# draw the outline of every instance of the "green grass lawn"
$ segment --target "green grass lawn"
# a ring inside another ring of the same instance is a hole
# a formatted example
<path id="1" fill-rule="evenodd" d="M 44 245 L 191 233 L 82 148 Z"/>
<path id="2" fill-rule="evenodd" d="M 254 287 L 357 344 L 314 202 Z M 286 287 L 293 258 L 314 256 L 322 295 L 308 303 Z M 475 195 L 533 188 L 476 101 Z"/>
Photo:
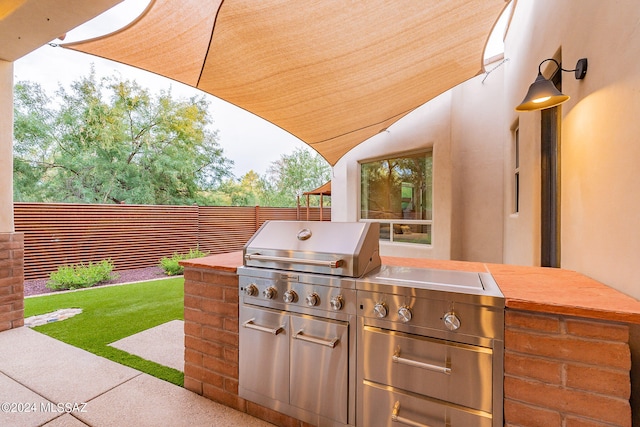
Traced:
<path id="1" fill-rule="evenodd" d="M 101 287 L 75 292 L 43 296 L 25 299 L 25 318 L 66 308 L 81 308 L 84 312 L 66 320 L 35 327 L 37 331 L 64 342 L 178 385 L 183 386 L 184 376 L 182 372 L 158 364 L 109 346 L 110 343 L 172 320 L 183 320 L 184 306 L 184 278 L 172 278 L 119 286 Z"/>

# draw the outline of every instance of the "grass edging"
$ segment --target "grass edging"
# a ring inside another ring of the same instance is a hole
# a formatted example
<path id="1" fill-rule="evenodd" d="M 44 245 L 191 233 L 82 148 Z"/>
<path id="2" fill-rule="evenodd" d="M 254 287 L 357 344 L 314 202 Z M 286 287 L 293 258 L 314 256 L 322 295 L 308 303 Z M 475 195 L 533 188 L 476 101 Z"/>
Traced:
<path id="1" fill-rule="evenodd" d="M 129 284 L 125 286 L 111 286 L 85 289 L 79 292 L 68 292 L 43 295 L 36 298 L 25 298 L 24 318 L 47 313 L 64 308 L 81 308 L 84 312 L 63 321 L 51 323 L 33 328 L 34 330 L 74 346 L 183 387 L 184 374 L 176 369 L 170 368 L 128 353 L 107 345 L 119 340 L 172 320 L 184 320 L 184 278 L 178 277 Z"/>

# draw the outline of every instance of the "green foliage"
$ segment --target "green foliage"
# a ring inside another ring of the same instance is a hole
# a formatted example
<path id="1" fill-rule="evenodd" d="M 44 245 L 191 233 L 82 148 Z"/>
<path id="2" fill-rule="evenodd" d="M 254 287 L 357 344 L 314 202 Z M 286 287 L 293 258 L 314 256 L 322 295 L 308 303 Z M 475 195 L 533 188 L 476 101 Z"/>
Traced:
<path id="1" fill-rule="evenodd" d="M 159 266 L 164 270 L 165 274 L 170 276 L 175 275 L 181 275 L 184 271 L 184 267 L 179 265 L 179 261 L 183 260 L 203 257 L 209 254 L 207 252 L 203 252 L 198 249 L 190 249 L 188 253 L 175 253 L 170 257 L 163 257 L 160 261 Z"/>
<path id="2" fill-rule="evenodd" d="M 202 191 L 215 188 L 223 179 L 229 177 L 232 161 L 224 157 L 215 131 L 210 130 L 211 120 L 207 113 L 208 103 L 204 97 L 174 100 L 169 90 L 154 96 L 135 82 L 116 77 L 98 79 L 92 69 L 90 75 L 73 82 L 69 90 L 60 88 L 55 99 L 50 99 L 38 85 L 28 82 L 18 82 L 15 87 L 14 156 L 14 171 L 15 177 L 14 196 L 17 201 L 153 204 L 207 204 L 208 200 Z"/>
<path id="3" fill-rule="evenodd" d="M 272 163 L 266 174 L 262 176 L 251 170 L 238 181 L 230 179 L 222 183 L 213 195 L 219 204 L 234 206 L 254 206 L 291 207 L 296 206 L 297 196 L 321 186 L 329 180 L 331 171 L 327 162 L 313 150 L 305 148 L 298 148 L 291 154 L 283 154 L 279 160 Z M 311 205 L 318 205 L 318 199 L 310 199 Z"/>
<path id="4" fill-rule="evenodd" d="M 113 342 L 172 320 L 182 320 L 184 311 L 184 280 L 179 277 L 112 287 L 101 287 L 89 289 L 80 292 L 52 294 L 24 299 L 25 317 L 48 313 L 60 309 L 73 307 L 83 309 L 82 313 L 61 322 L 54 322 L 36 327 L 37 331 L 74 346 L 181 386 L 183 385 L 183 373 L 174 369 L 147 360 L 110 346 Z"/>
<path id="5" fill-rule="evenodd" d="M 56 290 L 85 288 L 90 287 L 98 283 L 109 280 L 113 277 L 112 271 L 114 266 L 111 260 L 104 260 L 97 263 L 90 262 L 87 264 L 68 265 L 59 267 L 57 271 L 51 273 L 49 280 L 46 285 L 48 288 Z"/>
<path id="6" fill-rule="evenodd" d="M 298 196 L 302 196 L 305 191 L 309 191 L 319 187 L 331 179 L 331 170 L 329 164 L 316 152 L 310 149 L 298 148 L 291 155 L 282 154 L 280 160 L 273 162 L 264 180 L 263 189 L 264 200 L 262 206 L 296 206 Z"/>
<path id="7" fill-rule="evenodd" d="M 104 203 L 250 206 L 296 207 L 297 197 L 326 183 L 330 178 L 330 165 L 311 148 L 299 148 L 275 161 L 263 177 L 251 170 L 238 180 L 230 172 L 233 161 L 225 157 L 208 113 L 209 105 L 204 96 L 174 100 L 169 89 L 154 95 L 135 82 L 116 76 L 98 78 L 93 68 L 90 74 L 73 82 L 69 88 L 61 87 L 52 98 L 37 84 L 30 82 L 17 82 L 14 89 L 14 201 L 30 202 Z M 312 206 L 319 202 L 312 197 Z"/>
<path id="8" fill-rule="evenodd" d="M 232 179 L 227 180 L 220 185 L 217 191 L 216 195 L 220 200 L 222 205 L 231 206 L 252 206 L 261 205 L 260 200 L 262 195 L 261 188 L 262 190 L 261 179 L 255 171 L 251 170 L 243 176 L 239 182 Z"/>

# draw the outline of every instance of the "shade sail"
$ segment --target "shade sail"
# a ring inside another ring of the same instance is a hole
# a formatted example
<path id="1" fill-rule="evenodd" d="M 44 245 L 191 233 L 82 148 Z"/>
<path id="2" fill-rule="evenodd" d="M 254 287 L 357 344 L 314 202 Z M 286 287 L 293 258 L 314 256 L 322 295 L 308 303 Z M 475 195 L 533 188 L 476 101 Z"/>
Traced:
<path id="1" fill-rule="evenodd" d="M 483 71 L 483 52 L 489 34 L 506 4 L 504 0 L 243 0 L 154 0 L 140 18 L 124 29 L 104 37 L 62 46 L 138 67 L 196 87 L 270 121 L 310 145 L 332 165 L 353 147 L 389 126 L 407 113 L 447 90 Z"/>

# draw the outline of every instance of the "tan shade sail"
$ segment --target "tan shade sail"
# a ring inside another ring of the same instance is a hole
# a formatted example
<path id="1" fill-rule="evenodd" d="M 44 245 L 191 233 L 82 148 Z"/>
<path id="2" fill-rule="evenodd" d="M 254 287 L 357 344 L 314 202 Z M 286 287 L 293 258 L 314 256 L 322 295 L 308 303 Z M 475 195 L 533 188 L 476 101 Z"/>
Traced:
<path id="1" fill-rule="evenodd" d="M 294 135 L 314 148 L 332 165 L 353 147 L 384 129 L 412 110 L 447 90 L 483 71 L 483 51 L 492 28 L 506 4 L 503 0 L 161 0 L 155 0 L 138 20 L 118 32 L 93 40 L 67 44 L 63 46 L 138 67 L 193 86 L 260 116 Z"/>

